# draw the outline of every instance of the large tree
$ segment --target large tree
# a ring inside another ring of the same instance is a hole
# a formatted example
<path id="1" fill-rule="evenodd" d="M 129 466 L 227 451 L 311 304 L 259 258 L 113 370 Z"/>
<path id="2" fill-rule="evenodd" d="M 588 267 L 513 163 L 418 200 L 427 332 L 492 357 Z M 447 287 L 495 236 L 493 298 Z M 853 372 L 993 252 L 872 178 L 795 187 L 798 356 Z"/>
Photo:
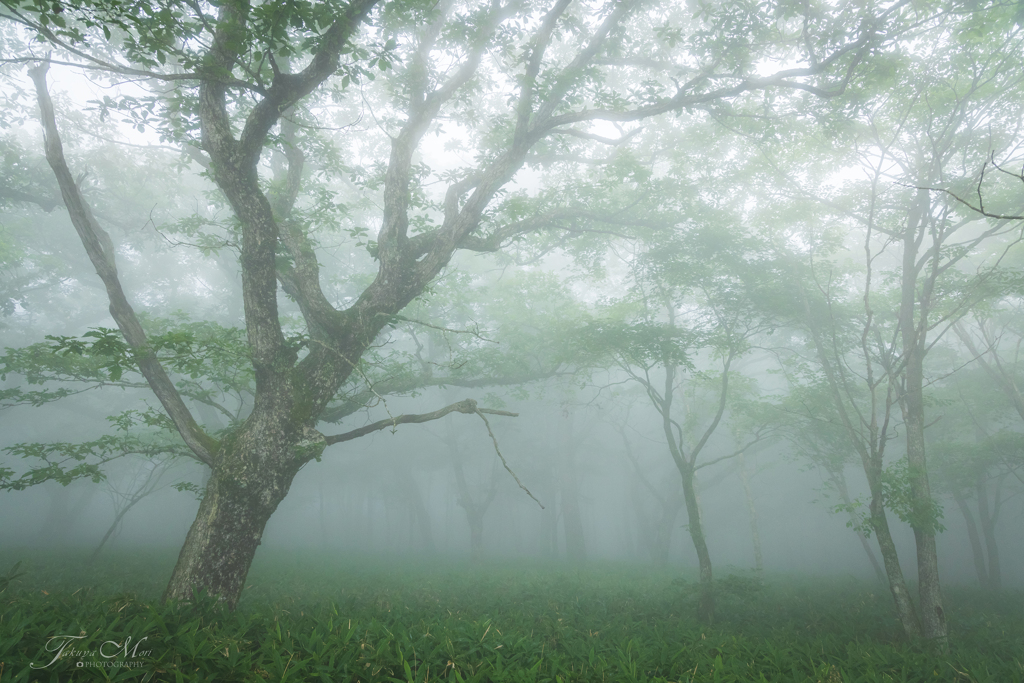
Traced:
<path id="1" fill-rule="evenodd" d="M 936 542 L 941 511 L 931 492 L 926 451 L 926 387 L 936 380 L 925 362 L 929 352 L 959 318 L 1017 277 L 1005 257 L 1022 236 L 1020 223 L 993 218 L 983 221 L 948 194 L 928 191 L 933 186 L 964 188 L 975 184 L 975 171 L 994 150 L 1014 150 L 1020 145 L 1021 31 L 992 20 L 995 15 L 969 15 L 931 34 L 930 44 L 915 47 L 891 62 L 885 87 L 867 95 L 848 135 L 837 136 L 863 174 L 862 181 L 848 181 L 842 192 L 789 178 L 785 182 L 832 213 L 831 222 L 856 226 L 863 265 L 854 273 L 828 254 L 844 253 L 839 243 L 822 238 L 827 231 L 822 225 L 801 235 L 802 266 L 794 265 L 803 311 L 802 322 L 813 350 L 817 376 L 832 398 L 835 414 L 860 455 L 872 496 L 870 522 L 879 542 L 898 612 L 908 636 L 921 635 L 942 650 L 947 647 L 947 628 L 940 586 Z M 916 611 L 909 598 L 886 522 L 885 505 L 897 501 L 889 507 L 914 529 L 920 602 Z M 906 446 L 899 471 L 885 468 L 885 452 L 898 433 Z"/>
<path id="2" fill-rule="evenodd" d="M 628 125 L 660 114 L 712 106 L 756 89 L 795 88 L 826 97 L 841 91 L 860 62 L 893 38 L 895 21 L 911 7 L 906 1 L 870 8 L 800 3 L 702 5 L 696 14 L 680 3 L 600 2 L 378 3 L 374 0 L 253 4 L 239 0 L 210 5 L 188 2 L 91 2 L 70 6 L 25 0 L 3 0 L 4 16 L 33 32 L 55 54 L 21 54 L 12 59 L 30 63 L 46 139 L 46 155 L 75 228 L 110 298 L 110 310 L 141 371 L 194 457 L 212 470 L 206 491 L 166 591 L 167 598 L 187 598 L 197 586 L 235 605 L 267 521 L 286 494 L 298 469 L 331 446 L 366 432 L 326 435 L 317 430 L 321 417 L 383 329 L 447 267 L 457 250 L 494 251 L 534 230 L 573 230 L 619 213 L 613 197 L 589 207 L 575 206 L 570 194 L 528 192 L 511 184 L 534 155 L 551 154 L 570 165 L 594 145 L 612 142 L 598 122 Z M 68 166 L 46 80 L 47 68 L 54 62 L 147 81 L 155 94 L 126 107 L 138 126 L 152 124 L 204 166 L 235 215 L 248 356 L 254 379 L 252 410 L 236 428 L 215 437 L 197 421 L 150 344 L 117 273 L 116 250 Z M 325 112 L 376 74 L 386 77 L 386 93 L 367 96 L 368 107 L 388 136 L 388 159 L 380 164 L 379 229 L 371 246 L 377 272 L 352 300 L 334 300 L 323 287 L 315 222 L 300 210 L 313 148 L 296 130 L 312 112 Z M 450 145 L 473 145 L 472 161 L 424 161 L 424 137 L 444 124 L 461 130 L 449 134 Z M 279 299 L 282 293 L 297 304 L 304 330 L 300 339 L 287 336 Z M 461 402 L 446 409 L 475 412 L 475 403 Z M 764 76 L 764 64 L 788 65 Z M 442 183 L 443 192 L 428 191 L 430 182 Z"/>

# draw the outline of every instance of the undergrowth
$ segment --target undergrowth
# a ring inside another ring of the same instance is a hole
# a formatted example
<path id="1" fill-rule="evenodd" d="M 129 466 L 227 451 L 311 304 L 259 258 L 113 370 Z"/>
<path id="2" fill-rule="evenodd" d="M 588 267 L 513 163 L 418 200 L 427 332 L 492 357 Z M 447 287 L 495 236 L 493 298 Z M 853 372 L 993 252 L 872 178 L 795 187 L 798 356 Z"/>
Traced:
<path id="1" fill-rule="evenodd" d="M 712 682 L 770 681 L 832 683 L 899 681 L 1011 682 L 1024 680 L 1024 606 L 1018 593 L 991 597 L 965 590 L 947 592 L 952 650 L 943 657 L 904 641 L 884 587 L 852 580 L 770 577 L 765 585 L 744 574 L 725 575 L 718 583 L 718 613 L 714 627 L 702 627 L 694 621 L 695 590 L 676 573 L 616 565 L 570 569 L 561 565 L 514 563 L 470 567 L 434 560 L 411 564 L 347 561 L 311 556 L 262 557 L 250 573 L 249 584 L 237 611 L 229 612 L 204 595 L 189 604 L 160 604 L 159 596 L 174 560 L 173 555 L 111 554 L 90 567 L 79 558 L 22 554 L 26 560 L 0 597 L 0 683 L 35 681 L 294 681 L 503 682 L 635 681 Z M 0 557 L 0 572 L 21 558 Z"/>

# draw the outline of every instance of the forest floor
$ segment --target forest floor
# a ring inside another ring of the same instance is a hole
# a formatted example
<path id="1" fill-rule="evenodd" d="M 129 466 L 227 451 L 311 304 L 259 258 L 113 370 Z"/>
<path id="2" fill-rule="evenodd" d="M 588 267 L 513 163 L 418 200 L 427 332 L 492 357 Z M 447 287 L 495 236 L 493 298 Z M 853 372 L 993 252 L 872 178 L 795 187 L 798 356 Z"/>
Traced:
<path id="1" fill-rule="evenodd" d="M 176 556 L 166 551 L 112 551 L 88 567 L 87 552 L 63 554 L 5 550 L 0 553 L 0 574 L 22 559 L 21 574 L 0 595 L 0 683 L 28 681 L 291 681 L 504 682 L 635 681 L 712 682 L 780 681 L 788 682 L 935 681 L 1011 683 L 1024 680 L 1024 598 L 1018 591 L 991 596 L 974 590 L 950 588 L 945 594 L 951 633 L 950 655 L 940 657 L 904 641 L 886 588 L 851 578 L 815 578 L 769 575 L 763 585 L 748 573 L 719 570 L 717 618 L 713 628 L 696 624 L 694 584 L 673 572 L 634 565 L 596 563 L 576 570 L 565 565 L 511 561 L 470 566 L 443 559 L 361 561 L 304 553 L 260 553 L 237 611 L 229 613 L 207 598 L 190 605 L 162 605 L 158 599 Z"/>

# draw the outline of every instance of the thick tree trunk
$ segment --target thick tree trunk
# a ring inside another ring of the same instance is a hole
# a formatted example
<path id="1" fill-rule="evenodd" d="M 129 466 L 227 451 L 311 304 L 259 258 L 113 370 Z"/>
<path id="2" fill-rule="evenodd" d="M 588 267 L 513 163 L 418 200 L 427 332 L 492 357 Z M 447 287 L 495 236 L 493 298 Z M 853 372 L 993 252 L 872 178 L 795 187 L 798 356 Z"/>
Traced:
<path id="1" fill-rule="evenodd" d="M 697 554 L 699 566 L 700 590 L 698 600 L 698 620 L 704 624 L 712 624 L 715 616 L 715 604 L 712 565 L 703 529 L 696 492 L 694 486 L 694 475 L 692 469 L 688 469 L 682 473 L 682 483 L 686 508 L 688 516 L 688 524 L 689 532 Z"/>
<path id="2" fill-rule="evenodd" d="M 953 497 L 965 521 L 972 552 L 974 563 L 980 586 L 986 590 L 989 586 L 989 577 L 986 565 L 983 548 L 974 517 L 966 500 L 961 493 L 955 492 Z"/>
<path id="3" fill-rule="evenodd" d="M 202 589 L 209 595 L 214 595 L 233 609 L 240 598 L 248 571 L 269 519 L 287 493 L 302 460 L 294 456 L 271 460 L 262 449 L 246 449 L 239 443 L 235 450 L 226 454 L 219 460 L 208 483 L 195 520 L 190 528 L 164 595 L 164 599 L 189 600 L 195 589 Z"/>

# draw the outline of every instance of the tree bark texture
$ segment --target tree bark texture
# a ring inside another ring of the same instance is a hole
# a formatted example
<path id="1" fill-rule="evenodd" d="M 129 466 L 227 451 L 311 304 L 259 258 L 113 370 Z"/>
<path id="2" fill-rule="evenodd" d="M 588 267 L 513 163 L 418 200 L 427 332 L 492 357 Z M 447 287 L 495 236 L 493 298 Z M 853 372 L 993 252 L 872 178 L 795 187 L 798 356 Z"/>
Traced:
<path id="1" fill-rule="evenodd" d="M 928 223 L 931 205 L 928 191 L 918 190 L 904 229 L 901 298 L 899 315 L 903 363 L 903 392 L 900 398 L 906 436 L 906 454 L 909 483 L 911 526 L 914 532 L 917 555 L 919 592 L 919 614 L 923 637 L 941 651 L 948 650 L 948 633 L 940 586 L 936 540 L 938 509 L 931 492 L 928 477 L 925 437 L 924 384 L 924 362 L 930 303 L 930 294 L 935 282 L 934 273 L 937 267 L 937 254 L 921 265 L 931 270 L 920 284 L 918 276 L 920 269 L 917 261 L 921 239 Z"/>
<path id="2" fill-rule="evenodd" d="M 871 522 L 879 547 L 898 617 L 909 640 L 918 640 L 922 634 L 920 623 L 904 577 L 895 544 L 892 538 L 881 496 L 873 496 L 871 507 Z"/>
<path id="3" fill-rule="evenodd" d="M 215 470 L 205 491 L 197 516 L 188 533 L 163 599 L 190 600 L 198 589 L 219 598 L 233 609 L 242 593 L 249 568 L 259 545 L 267 522 L 287 493 L 295 472 L 287 473 L 260 471 L 240 480 L 229 473 Z"/>

